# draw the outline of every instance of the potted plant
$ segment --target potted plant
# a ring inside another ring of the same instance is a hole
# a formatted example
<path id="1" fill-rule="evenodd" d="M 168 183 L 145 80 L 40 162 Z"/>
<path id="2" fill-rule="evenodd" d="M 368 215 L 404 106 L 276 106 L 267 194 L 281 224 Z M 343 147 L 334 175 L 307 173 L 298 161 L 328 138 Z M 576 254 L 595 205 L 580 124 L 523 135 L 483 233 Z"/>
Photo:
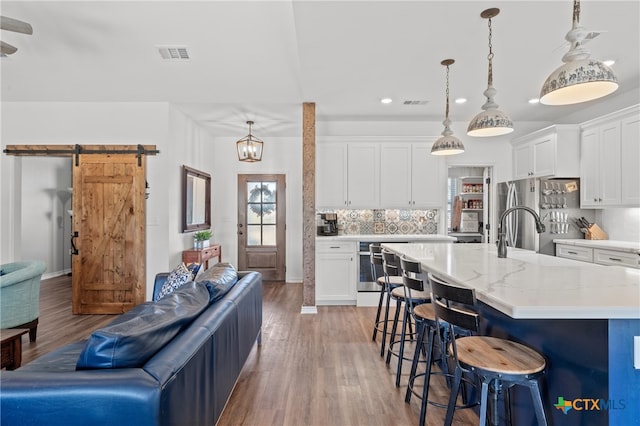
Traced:
<path id="1" fill-rule="evenodd" d="M 207 247 L 209 247 L 210 239 L 212 235 L 212 234 L 211 230 L 205 230 L 203 231 L 199 231 L 195 233 L 194 234 L 194 247 L 195 249 L 199 249 Z"/>

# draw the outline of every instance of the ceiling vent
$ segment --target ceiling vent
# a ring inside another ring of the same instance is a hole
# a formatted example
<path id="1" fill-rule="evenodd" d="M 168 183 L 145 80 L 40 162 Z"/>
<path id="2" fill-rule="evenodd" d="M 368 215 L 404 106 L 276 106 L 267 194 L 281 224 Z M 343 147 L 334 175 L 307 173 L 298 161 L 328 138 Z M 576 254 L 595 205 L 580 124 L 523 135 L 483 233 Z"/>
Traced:
<path id="1" fill-rule="evenodd" d="M 405 105 L 425 105 L 430 101 L 422 100 L 406 100 L 402 103 Z"/>
<path id="2" fill-rule="evenodd" d="M 190 56 L 186 46 L 158 46 L 159 53 L 164 60 L 172 61 L 183 60 L 189 60 Z"/>

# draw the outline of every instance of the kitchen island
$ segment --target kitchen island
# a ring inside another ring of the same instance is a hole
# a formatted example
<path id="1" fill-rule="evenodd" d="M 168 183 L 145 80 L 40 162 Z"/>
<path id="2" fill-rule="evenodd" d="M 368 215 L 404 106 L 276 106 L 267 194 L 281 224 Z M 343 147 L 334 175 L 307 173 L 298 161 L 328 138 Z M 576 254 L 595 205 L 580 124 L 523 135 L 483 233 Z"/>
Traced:
<path id="1" fill-rule="evenodd" d="M 544 354 L 548 361 L 543 398 L 550 423 L 554 425 L 640 425 L 640 370 L 634 369 L 633 358 L 634 336 L 640 336 L 640 270 L 614 266 L 603 266 L 538 254 L 531 251 L 509 248 L 507 258 L 499 259 L 494 244 L 402 244 L 384 243 L 383 247 L 420 262 L 424 269 L 456 285 L 475 288 L 485 334 L 513 339 L 529 345 Z M 530 398 L 527 392 L 515 388 L 513 394 L 517 424 L 533 424 Z M 559 398 L 573 402 L 573 409 L 565 412 L 556 408 Z"/>

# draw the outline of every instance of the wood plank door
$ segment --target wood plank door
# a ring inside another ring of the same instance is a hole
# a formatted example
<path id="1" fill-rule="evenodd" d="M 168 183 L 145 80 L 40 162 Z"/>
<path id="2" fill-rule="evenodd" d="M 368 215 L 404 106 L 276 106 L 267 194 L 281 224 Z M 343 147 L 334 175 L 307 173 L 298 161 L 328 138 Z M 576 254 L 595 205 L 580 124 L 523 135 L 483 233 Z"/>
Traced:
<path id="1" fill-rule="evenodd" d="M 277 174 L 263 174 L 259 175 L 238 175 L 238 270 L 249 270 L 261 272 L 265 281 L 284 281 L 286 276 L 286 249 L 285 245 L 286 237 L 286 186 L 285 175 Z"/>
<path id="2" fill-rule="evenodd" d="M 74 244 L 77 252 L 72 261 L 72 313 L 77 314 L 117 314 L 125 312 L 145 300 L 146 261 L 145 238 L 145 157 L 127 154 L 93 154 L 78 156 L 78 163 L 73 165 L 73 222 Z"/>

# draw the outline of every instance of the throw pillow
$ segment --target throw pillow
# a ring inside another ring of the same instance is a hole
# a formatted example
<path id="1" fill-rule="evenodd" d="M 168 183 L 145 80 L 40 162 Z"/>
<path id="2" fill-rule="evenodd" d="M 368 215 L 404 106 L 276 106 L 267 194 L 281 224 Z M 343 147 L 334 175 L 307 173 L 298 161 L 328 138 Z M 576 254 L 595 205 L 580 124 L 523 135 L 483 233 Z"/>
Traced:
<path id="1" fill-rule="evenodd" d="M 165 282 L 162 286 L 160 291 L 158 295 L 158 299 L 170 294 L 182 286 L 187 282 L 192 280 L 193 276 L 192 272 L 188 269 L 184 263 L 181 264 L 171 271 Z"/>
<path id="2" fill-rule="evenodd" d="M 218 263 L 204 272 L 198 277 L 197 282 L 204 284 L 209 292 L 209 304 L 213 303 L 220 299 L 235 285 L 238 280 L 237 272 L 234 267 L 234 266 L 229 263 Z"/>
<path id="3" fill-rule="evenodd" d="M 176 336 L 181 330 L 195 319 L 208 305 L 208 290 L 202 285 L 191 281 L 156 302 L 146 302 L 135 307 L 126 313 L 115 319 L 108 325 L 93 332 L 89 338 L 76 363 L 76 370 L 141 367 L 154 355 Z"/>
<path id="4" fill-rule="evenodd" d="M 201 269 L 201 264 L 199 263 L 191 263 L 185 266 L 191 271 L 192 275 L 192 279 L 195 279 L 199 273 Z"/>

